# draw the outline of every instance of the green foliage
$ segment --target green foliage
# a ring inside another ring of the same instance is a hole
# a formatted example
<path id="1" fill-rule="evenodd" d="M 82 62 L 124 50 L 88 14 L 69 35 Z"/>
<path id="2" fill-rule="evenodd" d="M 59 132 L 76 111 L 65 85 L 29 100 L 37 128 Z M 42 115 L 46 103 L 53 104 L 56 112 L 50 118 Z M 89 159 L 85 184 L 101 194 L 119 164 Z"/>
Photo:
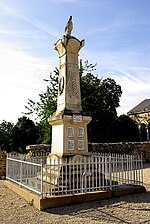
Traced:
<path id="1" fill-rule="evenodd" d="M 34 115 L 37 120 L 43 121 L 47 121 L 48 117 L 53 114 L 53 113 L 56 109 L 57 90 L 58 88 L 58 72 L 59 74 L 57 67 L 54 71 L 54 73 L 50 73 L 50 78 L 49 80 L 45 79 L 43 80 L 45 81 L 49 83 L 49 84 L 47 87 L 46 91 L 39 94 L 39 100 L 40 101 L 36 102 L 30 99 L 28 99 L 27 106 L 24 107 L 28 110 L 27 111 L 25 114 L 26 115 Z"/>
<path id="2" fill-rule="evenodd" d="M 39 136 L 38 135 L 38 130 L 36 126 L 33 121 L 28 118 L 24 116 L 20 118 L 19 118 L 17 123 L 16 124 L 13 128 L 12 131 L 12 135 L 14 147 L 14 151 L 15 150 L 21 153 L 25 153 L 26 151 L 26 146 L 29 145 L 34 144 L 36 143 Z"/>
<path id="3" fill-rule="evenodd" d="M 51 140 L 51 127 L 47 120 L 55 111 L 56 109 L 56 104 L 58 88 L 58 76 L 59 72 L 57 68 L 54 71 L 54 73 L 50 73 L 50 75 L 49 79 L 44 79 L 48 84 L 45 92 L 43 92 L 40 94 L 39 95 L 39 100 L 40 101 L 36 102 L 30 99 L 28 99 L 27 106 L 24 107 L 27 109 L 27 112 L 23 114 L 28 115 L 34 115 L 35 119 L 39 120 L 38 121 L 38 129 L 39 137 L 37 141 L 40 145 L 41 143 L 46 144 L 50 144 Z"/>
<path id="4" fill-rule="evenodd" d="M 9 152 L 12 150 L 13 150 L 13 143 L 12 134 L 12 130 L 14 126 L 14 124 L 6 121 L 4 120 L 0 125 L 0 149 Z"/>
<path id="5" fill-rule="evenodd" d="M 118 85 L 116 83 L 113 79 L 109 78 L 105 79 L 100 79 L 96 76 L 95 76 L 90 72 L 83 76 L 83 72 L 88 70 L 87 69 L 87 63 L 85 70 L 80 62 L 81 67 L 81 71 L 82 75 L 81 80 L 81 89 L 82 107 L 84 114 L 92 116 L 92 120 L 88 126 L 88 137 L 90 142 L 109 142 L 110 140 L 110 128 L 112 124 L 112 122 L 116 119 L 117 115 L 116 109 L 119 105 L 120 98 L 122 93 L 121 87 Z M 96 68 L 91 65 L 92 67 L 89 66 L 88 68 L 94 70 L 92 69 Z"/>
<path id="6" fill-rule="evenodd" d="M 51 142 L 52 129 L 49 123 L 47 123 L 49 122 L 45 120 L 40 122 L 37 124 L 37 125 L 39 137 L 37 141 L 38 144 L 50 144 Z"/>
<path id="7" fill-rule="evenodd" d="M 129 117 L 125 115 L 121 115 L 114 121 L 111 129 L 112 137 L 112 141 L 115 142 L 130 142 L 139 141 L 139 132 L 137 124 L 130 118 Z"/>

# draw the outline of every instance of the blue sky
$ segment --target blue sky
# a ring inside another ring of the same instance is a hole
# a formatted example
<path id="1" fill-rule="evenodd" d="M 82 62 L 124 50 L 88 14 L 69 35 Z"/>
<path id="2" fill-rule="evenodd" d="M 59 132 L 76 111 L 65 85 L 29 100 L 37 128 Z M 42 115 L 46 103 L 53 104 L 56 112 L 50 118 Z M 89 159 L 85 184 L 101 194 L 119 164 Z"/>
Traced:
<path id="1" fill-rule="evenodd" d="M 49 75 L 59 63 L 58 55 L 53 49 L 53 44 L 63 36 L 65 24 L 71 14 L 73 17 L 73 22 L 74 26 L 72 34 L 80 40 L 85 38 L 85 44 L 80 53 L 80 58 L 94 64 L 97 63 L 97 69 L 95 73 L 100 77 L 106 78 L 109 77 L 114 79 L 117 83 L 121 85 L 123 93 L 120 102 L 120 106 L 118 109 L 118 115 L 125 114 L 131 109 L 143 100 L 150 97 L 150 1 L 148 0 L 68 0 L 0 0 L 0 101 L 1 105 L 0 116 L 0 122 L 4 120 L 16 123 L 18 118 L 22 116 L 21 112 L 25 112 L 25 108 L 28 98 L 38 101 L 38 94 L 46 89 L 46 83 L 42 80 L 49 77 Z"/>

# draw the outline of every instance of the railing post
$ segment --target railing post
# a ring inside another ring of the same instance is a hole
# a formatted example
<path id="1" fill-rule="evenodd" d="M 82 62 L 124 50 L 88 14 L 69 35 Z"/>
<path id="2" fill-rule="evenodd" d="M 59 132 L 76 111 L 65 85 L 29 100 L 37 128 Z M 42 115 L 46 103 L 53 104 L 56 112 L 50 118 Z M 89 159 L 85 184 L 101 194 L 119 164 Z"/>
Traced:
<path id="1" fill-rule="evenodd" d="M 140 167 L 141 171 L 141 179 L 142 177 L 141 183 L 143 187 L 143 159 L 141 155 L 140 159 L 141 165 Z"/>
<path id="2" fill-rule="evenodd" d="M 111 159 L 111 155 L 109 155 L 109 172 L 110 186 L 111 191 L 112 189 L 112 168 Z"/>
<path id="3" fill-rule="evenodd" d="M 41 195 L 43 199 L 43 159 L 41 159 Z"/>
<path id="4" fill-rule="evenodd" d="M 24 157 L 21 156 L 20 169 L 20 183 L 22 183 L 22 158 Z"/>
<path id="5" fill-rule="evenodd" d="M 9 168 L 8 159 L 8 154 L 7 152 L 6 159 L 6 179 L 8 176 L 8 166 Z"/>
<path id="6" fill-rule="evenodd" d="M 129 155 L 127 155 L 127 184 L 129 184 Z"/>

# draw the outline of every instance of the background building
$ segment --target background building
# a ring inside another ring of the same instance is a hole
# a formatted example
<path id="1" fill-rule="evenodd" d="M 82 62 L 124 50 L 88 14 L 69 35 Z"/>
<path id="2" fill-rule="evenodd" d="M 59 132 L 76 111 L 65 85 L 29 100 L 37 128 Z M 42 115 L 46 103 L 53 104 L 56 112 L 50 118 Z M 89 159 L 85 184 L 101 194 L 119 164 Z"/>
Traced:
<path id="1" fill-rule="evenodd" d="M 128 112 L 128 116 L 133 119 L 133 120 L 137 122 L 139 129 L 140 140 L 143 141 L 150 140 L 150 99 L 146 99 L 143 101 Z"/>

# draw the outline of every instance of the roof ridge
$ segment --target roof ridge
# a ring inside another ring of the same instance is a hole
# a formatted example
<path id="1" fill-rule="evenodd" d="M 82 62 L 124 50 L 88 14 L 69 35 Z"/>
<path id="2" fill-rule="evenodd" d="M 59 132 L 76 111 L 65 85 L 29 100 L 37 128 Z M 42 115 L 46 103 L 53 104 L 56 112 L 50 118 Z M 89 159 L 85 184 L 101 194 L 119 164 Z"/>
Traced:
<path id="1" fill-rule="evenodd" d="M 150 111 L 150 99 L 146 99 L 144 100 L 136 106 L 130 110 L 127 114 L 138 113 L 142 112 L 146 112 Z"/>

